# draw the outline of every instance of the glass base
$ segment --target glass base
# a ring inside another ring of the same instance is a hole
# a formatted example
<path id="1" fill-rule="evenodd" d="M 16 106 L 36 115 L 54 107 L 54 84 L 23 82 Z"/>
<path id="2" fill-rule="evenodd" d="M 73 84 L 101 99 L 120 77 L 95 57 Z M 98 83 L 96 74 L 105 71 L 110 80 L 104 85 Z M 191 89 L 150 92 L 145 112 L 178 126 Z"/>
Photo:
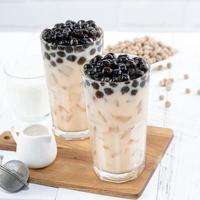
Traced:
<path id="1" fill-rule="evenodd" d="M 77 131 L 71 132 L 63 131 L 55 127 L 53 127 L 53 130 L 56 136 L 62 137 L 66 140 L 82 140 L 88 138 L 90 135 L 88 130 L 86 130 L 75 132 Z"/>
<path id="2" fill-rule="evenodd" d="M 144 170 L 145 164 L 146 163 L 142 163 L 139 168 L 136 169 L 138 170 L 133 170 L 129 172 L 125 173 L 111 173 L 104 171 L 97 169 L 99 168 L 94 167 L 94 171 L 95 171 L 97 175 L 101 180 L 115 183 L 121 183 L 133 180 L 137 178 L 142 172 Z"/>

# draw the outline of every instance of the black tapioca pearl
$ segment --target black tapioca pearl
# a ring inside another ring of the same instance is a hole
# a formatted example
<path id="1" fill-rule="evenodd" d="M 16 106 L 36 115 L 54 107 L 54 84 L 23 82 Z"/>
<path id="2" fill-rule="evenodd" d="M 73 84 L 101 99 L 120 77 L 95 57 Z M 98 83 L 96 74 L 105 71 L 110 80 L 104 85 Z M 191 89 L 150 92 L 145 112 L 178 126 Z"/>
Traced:
<path id="1" fill-rule="evenodd" d="M 101 82 L 100 85 L 103 86 L 106 84 L 103 82 Z"/>
<path id="2" fill-rule="evenodd" d="M 84 47 L 82 46 L 76 46 L 75 49 L 76 52 L 83 52 L 84 51 Z"/>
<path id="3" fill-rule="evenodd" d="M 59 51 L 60 50 L 64 50 L 65 48 L 65 46 L 58 46 Z"/>
<path id="4" fill-rule="evenodd" d="M 88 86 L 90 86 L 90 82 L 87 80 L 85 80 L 85 84 Z"/>
<path id="5" fill-rule="evenodd" d="M 147 81 L 144 80 L 140 82 L 140 87 L 144 88 L 143 87 L 145 86 L 145 82 Z"/>
<path id="6" fill-rule="evenodd" d="M 57 46 L 56 45 L 52 45 L 51 48 L 52 50 L 56 50 L 57 48 Z"/>
<path id="7" fill-rule="evenodd" d="M 73 48 L 71 46 L 67 46 L 66 48 L 65 46 L 65 50 L 68 54 L 69 53 L 73 52 Z"/>
<path id="8" fill-rule="evenodd" d="M 138 86 L 139 82 L 136 80 L 135 79 L 132 83 L 132 87 L 136 88 Z"/>
<path id="9" fill-rule="evenodd" d="M 50 60 L 50 55 L 46 52 L 45 51 L 44 55 L 47 60 Z"/>
<path id="10" fill-rule="evenodd" d="M 67 60 L 71 61 L 72 62 L 73 62 L 77 59 L 75 55 L 69 55 L 67 58 Z"/>
<path id="11" fill-rule="evenodd" d="M 83 45 L 84 49 L 86 49 L 91 45 L 89 44 L 85 44 Z"/>
<path id="12" fill-rule="evenodd" d="M 53 57 L 56 57 L 56 54 L 53 52 L 49 54 Z"/>
<path id="13" fill-rule="evenodd" d="M 118 84 L 117 84 L 113 82 L 109 83 L 109 85 L 113 87 L 117 87 Z"/>
<path id="14" fill-rule="evenodd" d="M 85 63 L 86 59 L 85 57 L 80 57 L 78 61 L 78 64 L 81 65 Z"/>
<path id="15" fill-rule="evenodd" d="M 96 51 L 96 49 L 94 48 L 90 50 L 90 55 L 94 55 Z"/>
<path id="16" fill-rule="evenodd" d="M 113 89 L 109 88 L 104 88 L 104 90 L 105 94 L 109 95 L 113 94 Z"/>
<path id="17" fill-rule="evenodd" d="M 98 40 L 96 43 L 96 45 L 99 45 L 101 42 L 101 40 Z"/>
<path id="18" fill-rule="evenodd" d="M 130 81 L 126 81 L 125 84 L 128 84 L 126 85 L 130 84 Z"/>
<path id="19" fill-rule="evenodd" d="M 63 63 L 63 59 L 62 58 L 58 58 L 56 59 L 57 63 Z"/>
<path id="20" fill-rule="evenodd" d="M 46 50 L 50 50 L 50 47 L 46 44 L 45 43 L 45 48 Z"/>
<path id="21" fill-rule="evenodd" d="M 98 90 L 99 88 L 99 84 L 95 82 L 94 82 L 91 84 L 94 89 Z"/>
<path id="22" fill-rule="evenodd" d="M 136 95 L 138 91 L 135 89 L 134 88 L 131 92 L 131 95 L 135 96 Z"/>
<path id="23" fill-rule="evenodd" d="M 54 61 L 52 61 L 50 62 L 53 67 L 56 67 L 56 62 Z"/>
<path id="24" fill-rule="evenodd" d="M 128 93 L 130 89 L 128 86 L 123 86 L 121 89 L 121 91 L 122 95 Z"/>
<path id="25" fill-rule="evenodd" d="M 100 52 L 102 48 L 102 46 L 101 45 L 97 48 L 98 52 Z"/>
<path id="26" fill-rule="evenodd" d="M 95 95 L 96 95 L 97 98 L 102 98 L 104 96 L 103 92 L 99 91 L 97 91 Z"/>
<path id="27" fill-rule="evenodd" d="M 65 57 L 65 52 L 63 51 L 59 51 L 57 52 L 58 56 L 63 57 Z"/>

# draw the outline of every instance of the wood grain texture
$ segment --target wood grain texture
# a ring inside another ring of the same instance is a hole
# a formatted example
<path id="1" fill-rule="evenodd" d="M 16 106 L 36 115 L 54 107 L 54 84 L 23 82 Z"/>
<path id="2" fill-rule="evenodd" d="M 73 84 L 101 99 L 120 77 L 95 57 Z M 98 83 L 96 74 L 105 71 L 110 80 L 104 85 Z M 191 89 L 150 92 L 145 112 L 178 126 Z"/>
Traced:
<path id="1" fill-rule="evenodd" d="M 30 182 L 33 183 L 56 187 L 60 187 L 67 188 L 101 194 L 121 197 L 128 198 L 137 198 L 140 196 L 164 154 L 173 137 L 172 130 L 164 128 L 152 127 L 148 127 L 147 146 L 146 161 L 146 165 L 145 169 L 139 178 L 133 181 L 127 182 L 128 183 L 117 184 L 100 181 L 98 177 L 95 174 L 92 168 L 92 161 L 90 153 L 89 144 L 89 140 L 77 141 L 65 141 L 57 137 L 58 151 L 58 155 L 56 160 L 51 166 L 38 170 L 31 170 L 30 175 Z M 12 138 L 9 132 L 6 132 L 0 136 L 0 150 L 10 150 L 14 151 L 16 147 L 15 143 Z"/>

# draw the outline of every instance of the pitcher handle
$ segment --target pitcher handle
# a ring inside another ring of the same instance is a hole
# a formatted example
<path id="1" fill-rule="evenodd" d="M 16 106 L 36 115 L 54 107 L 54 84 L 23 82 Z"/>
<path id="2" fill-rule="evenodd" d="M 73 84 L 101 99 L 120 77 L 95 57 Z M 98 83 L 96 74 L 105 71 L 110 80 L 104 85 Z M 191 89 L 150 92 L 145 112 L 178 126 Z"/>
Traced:
<path id="1" fill-rule="evenodd" d="M 11 131 L 10 129 L 11 133 L 11 134 L 16 143 L 18 143 L 18 140 L 20 131 L 16 131 L 16 128 L 13 126 L 11 126 Z"/>

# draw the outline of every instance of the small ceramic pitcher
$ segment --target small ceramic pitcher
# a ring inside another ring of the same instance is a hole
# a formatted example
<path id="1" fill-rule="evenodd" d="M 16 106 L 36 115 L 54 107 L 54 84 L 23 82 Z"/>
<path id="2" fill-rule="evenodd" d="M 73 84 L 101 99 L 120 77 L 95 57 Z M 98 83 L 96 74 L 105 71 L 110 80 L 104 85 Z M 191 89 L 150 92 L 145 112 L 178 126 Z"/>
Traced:
<path id="1" fill-rule="evenodd" d="M 57 147 L 56 143 L 55 138 L 51 130 L 45 126 L 43 125 L 35 124 L 26 127 L 20 130 L 16 130 L 13 126 L 11 132 L 11 133 L 13 137 L 16 142 L 17 146 L 16 150 L 18 159 L 25 163 L 29 168 L 33 168 L 33 169 L 46 167 L 47 166 L 51 164 L 55 159 L 57 154 Z"/>

